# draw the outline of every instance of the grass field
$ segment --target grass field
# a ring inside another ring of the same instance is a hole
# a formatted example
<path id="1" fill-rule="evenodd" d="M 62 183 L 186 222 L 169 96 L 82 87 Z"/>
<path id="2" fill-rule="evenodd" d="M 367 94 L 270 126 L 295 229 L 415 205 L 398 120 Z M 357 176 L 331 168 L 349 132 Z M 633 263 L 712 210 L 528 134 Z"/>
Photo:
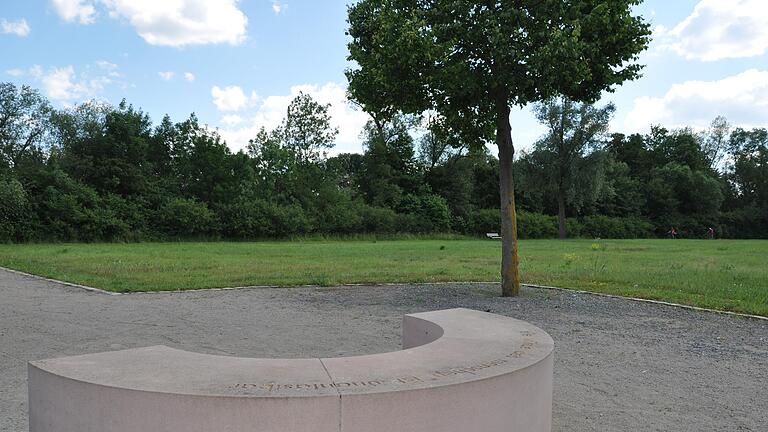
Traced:
<path id="1" fill-rule="evenodd" d="M 43 276 L 118 292 L 151 291 L 263 285 L 330 285 L 354 283 L 473 281 L 498 281 L 501 242 L 486 240 L 441 240 L 341 241 L 310 240 L 301 242 L 90 244 L 0 245 L 0 265 Z M 520 242 L 523 282 L 676 302 L 699 306 L 768 316 L 768 241 L 624 240 L 568 240 L 531 240 Z"/>

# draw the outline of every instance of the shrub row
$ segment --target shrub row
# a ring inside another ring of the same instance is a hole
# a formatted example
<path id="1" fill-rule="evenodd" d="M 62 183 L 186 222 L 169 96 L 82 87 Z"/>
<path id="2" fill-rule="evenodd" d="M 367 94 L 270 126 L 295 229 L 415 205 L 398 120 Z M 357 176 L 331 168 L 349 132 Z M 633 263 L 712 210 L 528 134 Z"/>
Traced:
<path id="1" fill-rule="evenodd" d="M 569 237 L 600 238 L 647 238 L 654 237 L 654 225 L 645 219 L 637 217 L 622 217 L 588 216 L 579 219 L 567 218 L 567 230 Z M 520 239 L 537 239 L 558 238 L 558 217 L 520 211 L 518 215 L 518 234 Z M 495 209 L 478 210 L 472 214 L 471 233 L 476 234 L 482 234 L 490 232 L 499 232 L 500 226 L 500 211 Z"/>
<path id="2" fill-rule="evenodd" d="M 451 231 L 451 216 L 445 199 L 433 195 L 405 197 L 398 212 L 389 208 L 373 207 L 357 200 L 343 200 L 308 209 L 298 203 L 278 204 L 258 199 L 248 200 L 242 199 L 229 204 L 211 206 L 197 200 L 182 198 L 158 199 L 154 201 L 131 200 L 115 195 L 100 196 L 86 186 L 60 191 L 44 191 L 33 204 L 18 182 L 0 180 L 0 242 L 47 241 L 127 241 L 225 238 L 242 240 L 291 237 L 312 234 L 391 234 L 406 233 L 417 234 L 446 233 Z"/>
<path id="3" fill-rule="evenodd" d="M 306 208 L 298 203 L 278 204 L 258 199 L 241 199 L 229 204 L 211 206 L 197 200 L 181 198 L 164 198 L 132 200 L 113 194 L 101 196 L 88 187 L 63 176 L 52 181 L 57 188 L 48 187 L 32 200 L 17 180 L 0 179 L 0 242 L 45 241 L 126 241 L 215 238 L 245 239 L 282 238 L 312 234 L 423 234 L 455 232 L 464 234 L 479 235 L 500 230 L 500 213 L 498 209 L 476 209 L 463 217 L 452 216 L 445 199 L 434 195 L 405 196 L 397 209 L 370 206 L 358 200 L 343 199 L 314 208 Z M 768 217 L 758 209 L 745 208 L 738 211 L 723 213 L 718 220 L 685 216 L 652 221 L 639 217 L 588 216 L 567 219 L 568 237 L 597 238 L 648 238 L 665 236 L 671 227 L 675 227 L 682 238 L 705 238 L 709 227 L 715 229 L 717 237 L 756 237 L 768 231 Z M 557 217 L 521 211 L 518 215 L 518 230 L 520 239 L 537 239 L 556 238 L 558 234 Z"/>

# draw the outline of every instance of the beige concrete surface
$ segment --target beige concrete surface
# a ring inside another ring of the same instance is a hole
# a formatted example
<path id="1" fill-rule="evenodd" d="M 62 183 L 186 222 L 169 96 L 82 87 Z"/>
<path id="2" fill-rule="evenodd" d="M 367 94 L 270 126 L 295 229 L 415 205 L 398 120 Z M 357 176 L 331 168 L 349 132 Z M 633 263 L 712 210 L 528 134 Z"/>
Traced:
<path id="1" fill-rule="evenodd" d="M 551 428 L 553 359 L 553 341 L 545 332 L 523 321 L 464 308 L 408 315 L 402 324 L 405 350 L 364 356 L 316 359 L 252 359 L 193 353 L 161 346 L 30 362 L 28 371 L 30 432 L 113 432 L 294 431 L 388 432 L 392 431 L 489 432 L 513 431 L 548 432 Z"/>

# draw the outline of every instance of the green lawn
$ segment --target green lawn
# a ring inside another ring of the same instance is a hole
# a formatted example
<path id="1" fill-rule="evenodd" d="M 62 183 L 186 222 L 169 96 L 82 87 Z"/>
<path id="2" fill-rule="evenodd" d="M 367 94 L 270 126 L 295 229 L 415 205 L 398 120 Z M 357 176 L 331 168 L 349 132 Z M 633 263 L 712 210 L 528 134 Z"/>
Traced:
<path id="1" fill-rule="evenodd" d="M 303 242 L 90 244 L 0 245 L 0 265 L 39 275 L 118 292 L 190 289 L 260 285 L 330 285 L 352 283 L 468 281 L 498 281 L 501 242 L 486 240 L 310 241 Z M 768 241 L 622 240 L 573 240 L 567 241 L 532 240 L 520 242 L 521 268 L 524 282 L 676 302 L 699 306 L 768 316 Z"/>

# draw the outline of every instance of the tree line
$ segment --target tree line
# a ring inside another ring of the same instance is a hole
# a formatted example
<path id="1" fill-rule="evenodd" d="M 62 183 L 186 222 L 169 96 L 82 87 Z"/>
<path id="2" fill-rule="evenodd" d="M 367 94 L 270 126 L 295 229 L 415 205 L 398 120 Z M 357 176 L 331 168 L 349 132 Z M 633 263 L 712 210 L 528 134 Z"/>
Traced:
<path id="1" fill-rule="evenodd" d="M 460 233 L 474 235 L 500 231 L 499 159 L 484 147 L 468 142 L 437 117 L 392 114 L 386 123 L 371 119 L 361 135 L 364 153 L 327 156 L 338 135 L 325 106 L 302 94 L 292 101 L 279 128 L 259 131 L 244 151 L 232 152 L 218 133 L 200 124 L 194 115 L 179 123 L 166 116 L 155 126 L 147 113 L 125 102 L 115 107 L 94 101 L 56 110 L 35 88 L 0 83 L 0 241 L 134 241 L 172 239 L 262 239 L 317 234 Z M 518 229 L 521 238 L 583 237 L 628 238 L 664 236 L 673 226 L 685 237 L 702 238 L 710 226 L 723 238 L 768 238 L 768 130 L 731 128 L 723 118 L 716 119 L 708 131 L 654 127 L 648 135 L 606 134 L 613 107 L 579 103 L 560 97 L 537 104 L 534 111 L 549 132 L 528 151 L 521 153 L 512 166 L 517 183 Z"/>

